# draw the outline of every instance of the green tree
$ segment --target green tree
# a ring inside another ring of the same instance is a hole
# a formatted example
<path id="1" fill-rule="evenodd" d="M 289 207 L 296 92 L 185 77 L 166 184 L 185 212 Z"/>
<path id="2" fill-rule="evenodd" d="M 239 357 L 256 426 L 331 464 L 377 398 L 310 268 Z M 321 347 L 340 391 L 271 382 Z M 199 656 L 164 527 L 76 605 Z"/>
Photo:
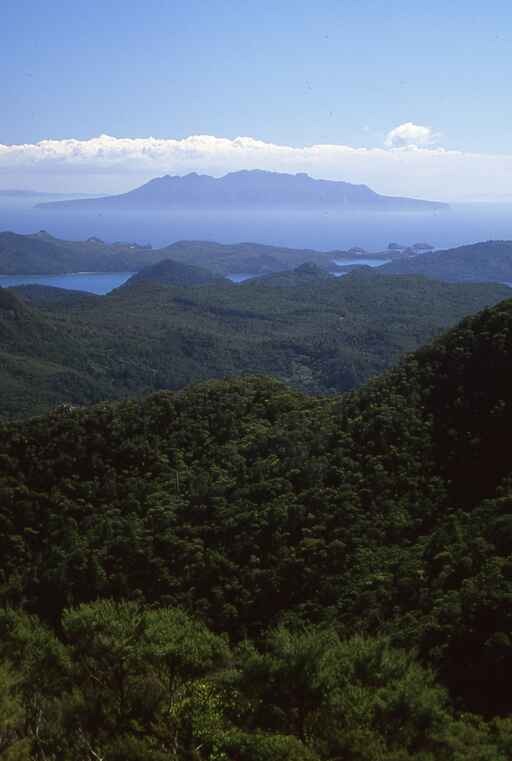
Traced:
<path id="1" fill-rule="evenodd" d="M 261 651 L 250 645 L 241 649 L 240 691 L 248 698 L 246 726 L 252 730 L 262 730 L 293 735 L 322 759 L 340 758 L 361 761 L 425 758 L 443 747 L 437 736 L 450 720 L 447 696 L 444 690 L 436 684 L 433 674 L 419 665 L 414 656 L 391 647 L 386 639 L 355 637 L 342 641 L 334 630 L 311 627 L 296 633 L 282 627 L 270 634 Z"/>
<path id="2" fill-rule="evenodd" d="M 30 743 L 25 732 L 25 716 L 23 707 L 16 694 L 16 690 L 19 680 L 13 673 L 12 669 L 6 663 L 0 663 L 0 757 L 6 761 L 28 761 L 29 757 Z"/>
<path id="3" fill-rule="evenodd" d="M 14 701 L 11 706 L 18 706 L 23 714 L 24 735 L 26 740 L 24 747 L 29 747 L 36 758 L 45 758 L 50 749 L 65 747 L 65 737 L 62 732 L 61 718 L 62 702 L 69 683 L 69 662 L 65 647 L 46 626 L 40 623 L 36 617 L 11 610 L 0 611 L 0 655 L 15 677 L 6 688 Z"/>
<path id="4" fill-rule="evenodd" d="M 106 600 L 65 611 L 62 621 L 64 635 L 70 647 L 74 689 L 73 696 L 67 708 L 67 721 L 76 738 L 93 758 L 95 753 L 114 760 L 124 753 L 130 758 L 159 759 L 162 754 L 174 754 L 177 759 L 196 752 L 199 758 L 211 758 L 205 752 L 213 749 L 223 725 L 223 710 L 221 693 L 210 679 L 211 674 L 222 667 L 230 653 L 224 639 L 212 633 L 181 611 L 170 609 L 149 609 L 132 602 L 115 602 Z"/>

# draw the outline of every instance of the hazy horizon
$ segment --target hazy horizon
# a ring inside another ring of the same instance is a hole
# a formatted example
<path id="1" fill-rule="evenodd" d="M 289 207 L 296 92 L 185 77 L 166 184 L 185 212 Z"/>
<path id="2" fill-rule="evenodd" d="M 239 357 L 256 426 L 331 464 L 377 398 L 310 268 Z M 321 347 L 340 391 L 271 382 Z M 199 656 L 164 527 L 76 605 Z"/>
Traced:
<path id="1" fill-rule="evenodd" d="M 416 242 L 429 242 L 439 249 L 491 239 L 512 239 L 512 203 L 476 203 L 454 204 L 449 211 L 421 213 L 395 212 L 363 212 L 359 211 L 332 213 L 274 211 L 218 212 L 182 210 L 172 212 L 127 211 L 103 212 L 35 209 L 34 205 L 40 198 L 27 196 L 0 197 L 0 229 L 26 234 L 44 229 L 56 237 L 72 240 L 82 240 L 94 235 L 108 242 L 124 240 L 160 247 L 183 239 L 208 240 L 224 243 L 248 242 L 323 250 L 346 249 L 359 245 L 371 251 L 382 250 L 392 241 L 410 245 Z"/>

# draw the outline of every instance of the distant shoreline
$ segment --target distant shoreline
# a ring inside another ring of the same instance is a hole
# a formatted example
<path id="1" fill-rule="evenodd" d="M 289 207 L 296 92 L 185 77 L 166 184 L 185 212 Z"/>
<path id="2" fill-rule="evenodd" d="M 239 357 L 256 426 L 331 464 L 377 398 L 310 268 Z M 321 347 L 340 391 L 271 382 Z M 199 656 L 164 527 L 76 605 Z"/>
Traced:
<path id="1" fill-rule="evenodd" d="M 0 278 L 23 277 L 58 277 L 76 275 L 115 275 L 124 274 L 124 270 L 107 271 L 103 270 L 97 271 L 84 271 L 62 272 L 34 273 L 20 273 L 0 274 Z"/>

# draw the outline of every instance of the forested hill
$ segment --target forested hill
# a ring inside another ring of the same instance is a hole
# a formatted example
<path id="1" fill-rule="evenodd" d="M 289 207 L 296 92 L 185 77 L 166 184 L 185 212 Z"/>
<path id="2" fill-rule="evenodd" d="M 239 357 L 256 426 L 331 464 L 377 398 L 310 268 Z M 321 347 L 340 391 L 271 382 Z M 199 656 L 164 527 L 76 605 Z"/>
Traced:
<path id="1" fill-rule="evenodd" d="M 159 249 L 153 249 L 149 246 L 125 242 L 107 243 L 95 237 L 82 241 L 69 241 L 56 238 L 44 230 L 34 234 L 24 235 L 8 232 L 0 232 L 0 275 L 41 274 L 52 274 L 82 272 L 106 272 L 137 271 L 166 259 L 206 268 L 217 274 L 244 273 L 260 274 L 292 269 L 307 261 L 312 261 L 325 269 L 334 269 L 333 259 L 353 259 L 358 256 L 364 258 L 366 252 L 335 251 L 325 252 L 252 243 L 222 244 L 209 241 L 179 241 Z M 375 255 L 385 260 L 398 253 L 396 252 Z"/>
<path id="2" fill-rule="evenodd" d="M 261 275 L 257 278 L 253 279 L 253 283 L 246 285 L 245 288 L 250 287 L 254 284 L 258 286 L 266 285 L 273 287 L 279 287 L 310 286 L 315 287 L 322 285 L 321 281 L 331 280 L 334 276 L 323 269 L 313 262 L 306 262 L 290 271 L 286 271 Z"/>
<path id="3" fill-rule="evenodd" d="M 216 282 L 195 287 L 174 287 L 138 281 L 103 297 L 38 286 L 26 286 L 8 291 L 6 297 L 26 313 L 26 319 L 14 320 L 0 310 L 0 418 L 40 414 L 60 403 L 83 404 L 164 389 L 178 389 L 192 382 L 247 373 L 271 375 L 309 393 L 329 393 L 350 389 L 394 364 L 406 352 L 414 350 L 463 317 L 510 296 L 508 287 L 492 284 L 443 284 L 416 277 L 386 277 L 364 270 L 337 279 L 308 268 L 234 286 Z M 15 293 L 25 299 L 25 304 L 15 300 Z"/>
<path id="4" fill-rule="evenodd" d="M 56 238 L 43 231 L 28 236 L 6 231 L 0 233 L 0 275 L 39 274 L 54 274 L 76 272 L 104 272 L 135 271 L 166 258 L 147 247 L 128 243 L 108 244 L 94 237 L 84 241 L 67 241 Z"/>
<path id="5" fill-rule="evenodd" d="M 233 284 L 229 280 L 213 273 L 209 270 L 200 266 L 187 264 L 169 259 L 165 259 L 155 264 L 144 268 L 129 278 L 123 286 L 128 287 L 141 283 L 156 283 L 162 285 L 172 285 L 180 287 L 191 287 L 209 284 L 226 285 L 230 286 Z"/>
<path id="6" fill-rule="evenodd" d="M 421 274 L 428 277 L 446 281 L 478 281 L 512 282 L 512 241 L 487 241 L 445 250 L 426 253 L 410 258 L 390 262 L 379 268 L 383 273 L 408 274 Z"/>
<path id="7" fill-rule="evenodd" d="M 3 656 L 42 705 L 35 742 L 47 748 L 87 742 L 107 759 L 162 759 L 173 737 L 180 761 L 197 746 L 197 758 L 238 760 L 387 761 L 488 759 L 507 761 L 512 745 L 512 721 L 501 718 L 512 711 L 509 685 L 512 678 L 512 470 L 508 446 L 512 417 L 512 300 L 474 316 L 372 383 L 343 397 L 310 398 L 262 377 L 210 382 L 179 393 L 159 393 L 142 402 L 107 404 L 4 426 L 0 432 L 1 602 L 35 612 L 58 629 L 60 644 L 19 614 L 2 613 Z M 72 606 L 106 597 L 125 603 L 77 608 Z M 209 627 L 210 633 L 172 610 L 182 607 Z M 228 633 L 234 651 L 212 633 Z M 171 699 L 173 720 L 162 718 Z M 59 699 L 69 713 L 56 711 Z"/>

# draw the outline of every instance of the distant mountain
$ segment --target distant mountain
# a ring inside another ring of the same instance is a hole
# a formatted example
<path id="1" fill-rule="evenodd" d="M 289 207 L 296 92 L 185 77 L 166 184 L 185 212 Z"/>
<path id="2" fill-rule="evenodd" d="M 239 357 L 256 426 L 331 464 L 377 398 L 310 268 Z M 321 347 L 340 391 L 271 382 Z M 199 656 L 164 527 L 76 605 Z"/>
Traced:
<path id="1" fill-rule="evenodd" d="M 57 209 L 100 209 L 104 210 L 127 209 L 163 209 L 184 208 L 197 210 L 206 209 L 232 210 L 253 209 L 277 209 L 330 210 L 357 209 L 387 211 L 436 211 L 450 208 L 447 204 L 414 199 L 379 195 L 365 185 L 356 185 L 346 182 L 314 179 L 303 173 L 293 175 L 259 170 L 245 170 L 231 173 L 219 178 L 192 173 L 183 177 L 166 175 L 152 180 L 142 186 L 124 194 L 90 199 L 70 200 L 38 204 L 38 208 Z"/>
<path id="2" fill-rule="evenodd" d="M 379 272 L 398 274 L 421 274 L 431 278 L 447 281 L 469 281 L 512 282 L 512 241 L 487 241 L 446 250 L 427 253 L 412 258 L 394 261 L 379 267 Z"/>
<path id="3" fill-rule="evenodd" d="M 178 287 L 190 287 L 206 285 L 232 285 L 231 281 L 219 275 L 213 273 L 207 269 L 199 266 L 191 265 L 169 259 L 165 259 L 153 265 L 144 268 L 130 278 L 122 287 L 130 287 L 142 283 L 154 283 L 162 285 L 170 285 Z"/>

